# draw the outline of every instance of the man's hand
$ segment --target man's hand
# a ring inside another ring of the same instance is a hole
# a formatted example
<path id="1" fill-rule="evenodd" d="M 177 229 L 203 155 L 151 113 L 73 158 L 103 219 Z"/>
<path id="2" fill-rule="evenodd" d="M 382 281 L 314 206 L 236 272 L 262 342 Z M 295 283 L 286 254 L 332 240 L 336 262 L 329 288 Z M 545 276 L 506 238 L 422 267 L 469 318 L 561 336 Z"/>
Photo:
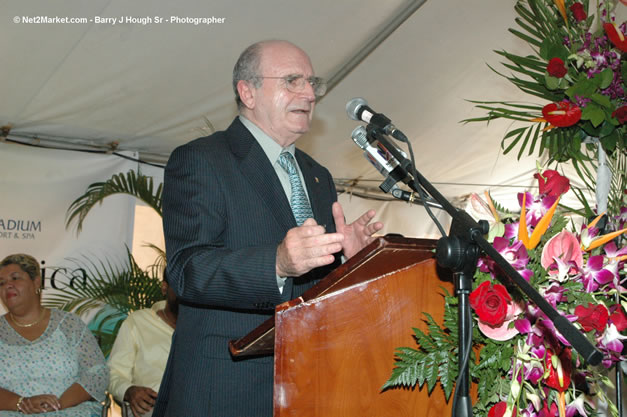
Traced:
<path id="1" fill-rule="evenodd" d="M 369 210 L 352 223 L 347 225 L 345 221 L 343 210 L 339 202 L 335 202 L 332 207 L 332 210 L 337 232 L 342 234 L 344 238 L 342 242 L 343 253 L 346 258 L 350 258 L 370 243 L 375 239 L 372 235 L 383 228 L 383 223 L 380 222 L 370 223 L 376 213 L 374 210 Z"/>
<path id="2" fill-rule="evenodd" d="M 315 268 L 330 264 L 335 260 L 333 254 L 339 252 L 342 248 L 343 235 L 339 233 L 325 233 L 324 227 L 317 224 L 315 220 L 311 218 L 305 221 L 301 226 L 290 229 L 277 249 L 276 272 L 278 276 L 285 277 L 296 277 L 304 274 Z"/>
<path id="3" fill-rule="evenodd" d="M 157 396 L 157 392 L 148 387 L 136 386 L 131 386 L 125 391 L 124 400 L 128 402 L 135 417 L 141 417 L 141 415 L 150 411 L 154 407 Z"/>

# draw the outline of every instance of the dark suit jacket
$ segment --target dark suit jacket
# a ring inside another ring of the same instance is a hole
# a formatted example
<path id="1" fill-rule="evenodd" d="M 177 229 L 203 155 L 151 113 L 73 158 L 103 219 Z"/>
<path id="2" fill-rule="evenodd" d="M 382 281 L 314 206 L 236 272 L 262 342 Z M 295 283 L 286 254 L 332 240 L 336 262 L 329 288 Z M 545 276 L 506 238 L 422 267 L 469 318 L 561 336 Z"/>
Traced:
<path id="1" fill-rule="evenodd" d="M 191 142 L 178 148 L 172 153 L 165 171 L 163 197 L 163 218 L 168 264 L 168 280 L 181 302 L 172 348 L 162 383 L 154 416 L 187 417 L 272 417 L 273 357 L 266 357 L 235 361 L 229 354 L 227 343 L 248 333 L 272 315 L 275 305 L 298 296 L 329 272 L 333 266 L 314 270 L 304 276 L 287 280 L 282 294 L 278 291 L 275 268 L 277 247 L 289 229 L 297 226 L 288 200 L 271 163 L 256 140 L 239 120 L 235 120 L 227 130 Z M 330 232 L 336 231 L 330 207 L 337 197 L 330 172 L 298 149 L 295 156 L 301 169 L 316 221 Z"/>

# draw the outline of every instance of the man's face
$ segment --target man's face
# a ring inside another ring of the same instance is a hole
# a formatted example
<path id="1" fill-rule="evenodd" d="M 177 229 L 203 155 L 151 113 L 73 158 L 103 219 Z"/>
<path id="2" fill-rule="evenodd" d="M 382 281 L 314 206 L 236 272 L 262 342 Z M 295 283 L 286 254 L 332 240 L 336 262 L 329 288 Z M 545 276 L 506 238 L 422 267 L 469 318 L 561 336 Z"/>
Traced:
<path id="1" fill-rule="evenodd" d="M 296 93 L 289 91 L 286 87 L 286 82 L 282 79 L 264 78 L 259 89 L 251 88 L 254 99 L 251 111 L 253 120 L 262 130 L 284 147 L 294 142 L 303 134 L 309 130 L 315 104 L 315 97 L 313 89 L 308 83 L 302 92 Z M 267 77 L 284 77 L 290 75 L 301 75 L 307 78 L 314 75 L 310 60 L 304 52 L 293 45 L 286 43 L 272 43 L 263 47 L 260 63 L 260 76 Z"/>

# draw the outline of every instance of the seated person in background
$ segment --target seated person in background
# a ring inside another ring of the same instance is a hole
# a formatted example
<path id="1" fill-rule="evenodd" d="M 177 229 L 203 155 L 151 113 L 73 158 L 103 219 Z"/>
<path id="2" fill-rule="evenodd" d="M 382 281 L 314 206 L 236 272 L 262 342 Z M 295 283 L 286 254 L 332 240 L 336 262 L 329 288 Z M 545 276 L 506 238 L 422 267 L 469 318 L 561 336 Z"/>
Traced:
<path id="1" fill-rule="evenodd" d="M 20 416 L 24 414 L 38 414 L 44 416 L 67 417 L 81 417 L 100 416 L 101 404 L 91 400 L 104 401 L 108 379 L 108 373 L 104 357 L 93 335 L 79 317 L 69 312 L 44 308 L 41 304 L 41 292 L 42 280 L 38 261 L 31 256 L 23 254 L 13 254 L 0 261 L 0 299 L 8 311 L 0 320 L 0 413 L 2 417 Z"/>
<path id="2" fill-rule="evenodd" d="M 162 294 L 166 296 L 166 300 L 157 302 L 149 309 L 144 309 L 132 312 L 122 324 L 112 349 L 109 360 L 110 376 L 109 390 L 119 402 L 128 401 L 135 417 L 145 416 L 151 416 L 170 349 L 172 335 L 175 328 L 178 311 L 178 304 L 173 290 L 168 286 L 166 275 L 161 285 Z"/>

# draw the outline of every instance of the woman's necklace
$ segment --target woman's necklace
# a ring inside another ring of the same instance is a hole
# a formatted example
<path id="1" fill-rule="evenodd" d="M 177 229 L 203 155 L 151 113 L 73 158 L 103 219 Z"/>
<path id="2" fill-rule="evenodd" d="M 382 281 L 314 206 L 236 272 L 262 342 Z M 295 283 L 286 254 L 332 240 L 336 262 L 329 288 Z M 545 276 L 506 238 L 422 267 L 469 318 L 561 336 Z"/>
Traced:
<path id="1" fill-rule="evenodd" d="M 34 326 L 40 322 L 41 322 L 45 315 L 46 309 L 42 307 L 42 312 L 37 320 L 33 322 L 28 324 L 24 324 L 17 321 L 11 312 L 9 312 L 9 314 L 12 320 L 15 325 L 22 328 L 26 328 Z"/>

